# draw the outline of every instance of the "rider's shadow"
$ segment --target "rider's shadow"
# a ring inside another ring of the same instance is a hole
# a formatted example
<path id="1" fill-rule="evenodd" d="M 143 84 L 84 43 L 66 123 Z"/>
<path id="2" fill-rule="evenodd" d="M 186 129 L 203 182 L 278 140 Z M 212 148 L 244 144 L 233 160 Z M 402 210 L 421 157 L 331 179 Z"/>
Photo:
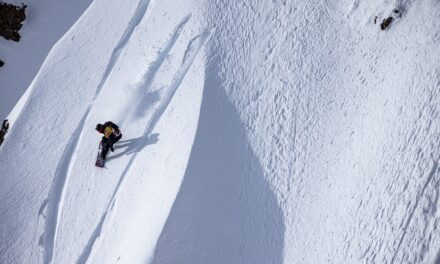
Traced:
<path id="1" fill-rule="evenodd" d="M 158 133 L 154 133 L 147 137 L 143 136 L 136 138 L 124 140 L 116 143 L 114 147 L 116 153 L 120 149 L 125 149 L 121 152 L 116 154 L 117 155 L 112 155 L 107 158 L 107 162 L 113 159 L 119 158 L 120 157 L 124 155 L 130 155 L 139 152 L 147 146 L 150 145 L 157 143 L 159 139 L 159 135 Z"/>

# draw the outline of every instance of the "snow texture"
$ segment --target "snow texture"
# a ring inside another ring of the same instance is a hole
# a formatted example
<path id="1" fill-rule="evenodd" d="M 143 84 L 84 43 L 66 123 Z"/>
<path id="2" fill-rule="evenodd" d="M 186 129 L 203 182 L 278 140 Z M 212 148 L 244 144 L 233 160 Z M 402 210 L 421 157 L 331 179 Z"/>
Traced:
<path id="1" fill-rule="evenodd" d="M 436 1 L 384 0 L 310 1 L 207 1 L 195 0 L 171 1 L 113 1 L 95 0 L 81 17 L 53 47 L 31 85 L 11 114 L 16 121 L 0 150 L 0 211 L 4 222 L 0 226 L 0 263 L 363 263 L 440 263 L 440 165 L 440 109 L 440 48 L 440 4 Z M 109 120 L 119 124 L 123 135 L 102 169 L 93 166 L 100 137 L 94 129 L 96 123 Z M 389 17 L 394 17 L 388 28 L 381 30 L 380 23 Z"/>
<path id="2" fill-rule="evenodd" d="M 23 4 L 27 5 L 26 12 L 26 19 L 20 31 L 21 39 L 18 43 L 0 38 L 0 59 L 6 63 L 0 70 L 0 119 L 9 118 L 12 124 L 15 121 L 16 117 L 11 111 L 18 100 L 23 97 L 23 102 L 27 97 L 26 90 L 31 83 L 52 47 L 66 32 L 88 7 L 92 1 L 90 0 L 74 0 L 76 1 L 62 0 L 53 1 L 47 0 L 6 0 L 5 2 L 19 5 Z"/>

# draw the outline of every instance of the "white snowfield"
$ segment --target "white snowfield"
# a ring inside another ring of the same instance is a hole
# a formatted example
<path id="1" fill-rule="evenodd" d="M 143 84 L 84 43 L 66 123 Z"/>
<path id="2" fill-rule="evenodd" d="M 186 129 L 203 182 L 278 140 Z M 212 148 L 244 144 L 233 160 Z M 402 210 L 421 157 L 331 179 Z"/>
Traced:
<path id="1" fill-rule="evenodd" d="M 22 27 L 19 32 L 22 39 L 18 42 L 14 42 L 0 37 L 0 59 L 5 62 L 4 66 L 0 68 L 0 119 L 2 120 L 7 116 L 11 122 L 15 123 L 16 116 L 12 115 L 8 115 L 21 97 L 23 102 L 27 98 L 28 93 L 22 96 L 34 78 L 45 58 L 52 47 L 78 19 L 90 4 L 93 0 L 77 0 L 73 1 L 69 0 L 5 0 L 1 2 L 19 5 L 23 4 L 27 5 L 26 12 L 26 18 Z M 15 106 L 21 108 L 22 104 Z"/>
<path id="2" fill-rule="evenodd" d="M 198 0 L 164 1 L 143 0 L 131 1 L 95 0 L 75 24 L 52 49 L 28 90 L 28 96 L 10 115 L 18 117 L 0 150 L 0 263 L 373 263 L 440 263 L 440 119 L 440 3 L 434 0 L 312 1 L 202 1 Z M 109 120 L 119 124 L 124 135 L 102 170 L 94 166 L 101 134 L 93 130 L 97 123 Z M 396 18 L 386 30 L 380 31 L 380 23 L 389 16 Z"/>

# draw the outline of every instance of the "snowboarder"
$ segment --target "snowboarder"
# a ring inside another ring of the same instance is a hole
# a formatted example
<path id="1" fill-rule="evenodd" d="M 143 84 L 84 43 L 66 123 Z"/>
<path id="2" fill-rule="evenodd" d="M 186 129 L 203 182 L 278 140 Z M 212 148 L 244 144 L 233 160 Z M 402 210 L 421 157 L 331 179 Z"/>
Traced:
<path id="1" fill-rule="evenodd" d="M 9 129 L 9 123 L 7 119 L 3 121 L 2 126 L 0 132 L 0 146 L 3 143 L 4 139 L 4 138 L 6 135 Z"/>
<path id="2" fill-rule="evenodd" d="M 122 135 L 120 130 L 118 126 L 109 120 L 108 122 L 107 122 L 103 124 L 98 123 L 96 127 L 96 130 L 100 133 L 104 134 L 100 143 L 99 151 L 96 163 L 96 166 L 101 167 L 103 167 L 109 150 L 114 151 L 113 145 L 122 138 Z"/>

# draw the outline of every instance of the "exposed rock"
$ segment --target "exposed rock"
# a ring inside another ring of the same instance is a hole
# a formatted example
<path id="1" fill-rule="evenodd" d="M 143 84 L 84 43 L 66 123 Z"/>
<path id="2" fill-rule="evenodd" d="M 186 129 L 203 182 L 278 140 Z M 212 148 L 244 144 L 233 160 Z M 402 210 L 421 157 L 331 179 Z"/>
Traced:
<path id="1" fill-rule="evenodd" d="M 394 18 L 390 16 L 390 17 L 387 18 L 383 20 L 380 26 L 381 26 L 381 30 L 384 30 L 389 27 L 392 22 L 394 19 Z"/>
<path id="2" fill-rule="evenodd" d="M 405 7 L 403 6 L 398 6 L 391 11 L 388 16 L 375 16 L 373 21 L 374 23 L 375 24 L 383 18 L 384 18 L 380 24 L 380 26 L 381 30 L 385 30 L 390 27 L 390 25 L 401 18 L 405 12 Z"/>
<path id="3" fill-rule="evenodd" d="M 17 6 L 0 2 L 0 36 L 3 36 L 6 40 L 12 40 L 17 42 L 21 39 L 18 31 L 22 28 L 22 23 L 26 17 L 25 13 L 26 5 L 22 4 L 21 6 Z"/>

